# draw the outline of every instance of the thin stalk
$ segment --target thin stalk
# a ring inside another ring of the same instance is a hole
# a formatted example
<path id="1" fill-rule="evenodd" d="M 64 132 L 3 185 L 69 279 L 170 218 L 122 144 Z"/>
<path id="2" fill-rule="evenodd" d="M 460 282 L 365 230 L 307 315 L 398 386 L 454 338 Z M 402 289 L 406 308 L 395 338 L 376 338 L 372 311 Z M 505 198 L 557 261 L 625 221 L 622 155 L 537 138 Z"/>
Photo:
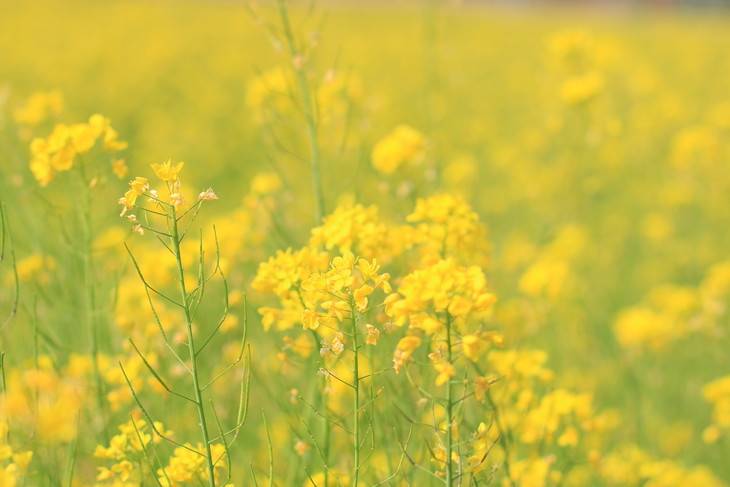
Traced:
<path id="1" fill-rule="evenodd" d="M 321 409 L 320 415 L 323 419 L 323 446 L 322 451 L 323 467 L 324 485 L 329 485 L 329 462 L 330 440 L 330 425 L 328 415 L 327 399 L 321 392 L 326 387 L 327 377 L 322 377 L 319 385 L 322 389 L 316 390 L 317 384 L 313 384 L 317 396 L 313 402 L 317 404 L 317 407 Z M 320 339 L 315 330 L 310 330 L 316 345 L 316 352 L 322 348 L 322 344 Z M 318 365 L 316 359 L 313 360 L 314 370 L 317 371 Z M 316 353 L 313 357 L 317 357 Z"/>
<path id="2" fill-rule="evenodd" d="M 198 375 L 198 368 L 189 299 L 186 291 L 184 269 L 181 256 L 179 230 L 175 207 L 172 205 L 170 222 L 172 238 L 171 243 L 175 256 L 178 273 L 179 282 L 179 286 L 184 313 L 186 326 L 189 357 L 191 361 L 191 373 L 193 380 L 194 395 L 205 451 L 208 474 L 209 486 L 215 487 L 214 461 L 213 461 L 208 428 L 206 421 L 204 405 Z"/>
<path id="3" fill-rule="evenodd" d="M 6 351 L 0 351 L 0 395 L 4 396 L 6 392 L 6 385 L 5 363 Z"/>
<path id="4" fill-rule="evenodd" d="M 323 454 L 325 462 L 324 469 L 324 479 L 325 485 L 329 485 L 329 467 L 330 445 L 330 438 L 331 434 L 330 429 L 330 424 L 327 415 L 327 408 L 326 399 L 323 395 L 322 400 L 324 405 L 323 409 L 324 413 L 323 434 L 324 437 Z"/>
<path id="5" fill-rule="evenodd" d="M 487 389 L 486 396 L 489 403 L 494 412 L 496 425 L 497 425 L 499 437 L 499 442 L 504 452 L 504 457 L 503 464 L 511 487 L 516 487 L 516 484 L 511 472 L 510 455 L 508 438 L 505 431 L 504 427 L 501 422 L 498 408 L 492 397 L 491 392 Z"/>
<path id="6" fill-rule="evenodd" d="M 87 180 L 83 170 L 83 166 L 81 163 L 79 172 L 83 186 L 83 194 L 80 219 L 82 242 L 82 273 L 84 281 L 84 312 L 86 320 L 90 351 L 92 359 L 97 406 L 102 416 L 102 422 L 106 421 L 107 415 L 106 404 L 104 400 L 103 385 L 99 362 L 99 346 L 98 329 L 96 317 L 96 288 L 93 252 L 92 194 Z M 105 427 L 104 429 L 104 437 L 107 436 Z"/>
<path id="7" fill-rule="evenodd" d="M 360 399 L 359 357 L 359 349 L 357 327 L 357 317 L 354 305 L 351 303 L 352 325 L 352 350 L 354 355 L 353 368 L 353 386 L 354 390 L 353 413 L 353 430 L 354 464 L 353 487 L 358 487 L 360 463 L 360 423 L 359 419 Z"/>
<path id="8" fill-rule="evenodd" d="M 269 460 L 268 476 L 269 478 L 269 487 L 274 487 L 274 459 L 273 446 L 268 422 L 264 411 L 262 409 L 262 415 L 263 421 L 265 428 L 267 437 L 267 441 Z"/>
<path id="9" fill-rule="evenodd" d="M 511 487 L 516 487 L 516 483 L 511 473 L 510 454 L 510 449 L 509 442 L 511 436 L 505 425 L 502 424 L 499 409 L 489 389 L 486 390 L 486 398 L 494 414 L 494 420 L 498 430 L 498 441 L 504 452 L 503 466 Z M 472 364 L 479 376 L 484 376 L 484 373 L 476 363 Z"/>
<path id="10" fill-rule="evenodd" d="M 297 48 L 289 17 L 286 0 L 278 0 L 279 13 L 297 81 L 302 97 L 304 114 L 307 127 L 307 131 L 310 154 L 310 165 L 316 213 L 316 224 L 320 223 L 325 212 L 324 198 L 321 180 L 320 159 L 317 118 L 314 99 L 306 73 L 302 65 L 303 61 L 302 55 Z"/>
<path id="11" fill-rule="evenodd" d="M 447 434 L 446 457 L 446 472 L 445 483 L 447 487 L 451 487 L 454 477 L 452 460 L 453 442 L 453 434 L 452 430 L 453 420 L 453 387 L 452 382 L 449 378 L 447 382 L 446 415 L 447 417 Z M 447 352 L 447 359 L 450 364 L 452 363 L 452 353 L 451 316 L 448 312 L 446 315 L 446 330 Z"/>

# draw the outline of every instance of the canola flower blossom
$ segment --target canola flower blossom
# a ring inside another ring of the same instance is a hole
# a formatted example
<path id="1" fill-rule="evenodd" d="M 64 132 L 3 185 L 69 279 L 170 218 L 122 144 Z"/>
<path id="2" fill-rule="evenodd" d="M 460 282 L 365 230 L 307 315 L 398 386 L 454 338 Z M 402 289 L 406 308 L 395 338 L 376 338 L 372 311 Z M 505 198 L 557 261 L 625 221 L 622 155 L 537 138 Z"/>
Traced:
<path id="1" fill-rule="evenodd" d="M 29 126 L 35 126 L 48 119 L 55 116 L 59 116 L 63 110 L 64 103 L 62 93 L 56 90 L 45 92 L 38 92 L 33 94 L 21 105 L 16 108 L 13 113 L 13 117 L 17 123 Z"/>
<path id="2" fill-rule="evenodd" d="M 33 139 L 30 146 L 31 156 L 30 169 L 38 183 L 42 186 L 46 186 L 60 173 L 70 171 L 76 164 L 80 164 L 80 157 L 92 150 L 99 142 L 103 151 L 113 153 L 127 148 L 127 143 L 120 140 L 117 132 L 110 124 L 110 120 L 99 114 L 93 114 L 86 123 L 78 123 L 69 125 L 63 124 L 56 125 L 50 134 L 46 138 L 38 137 Z"/>
<path id="3" fill-rule="evenodd" d="M 378 171 L 384 174 L 392 174 L 401 167 L 407 164 L 417 164 L 421 162 L 425 154 L 426 144 L 424 136 L 414 128 L 407 125 L 399 125 L 375 144 L 372 153 L 372 164 Z"/>

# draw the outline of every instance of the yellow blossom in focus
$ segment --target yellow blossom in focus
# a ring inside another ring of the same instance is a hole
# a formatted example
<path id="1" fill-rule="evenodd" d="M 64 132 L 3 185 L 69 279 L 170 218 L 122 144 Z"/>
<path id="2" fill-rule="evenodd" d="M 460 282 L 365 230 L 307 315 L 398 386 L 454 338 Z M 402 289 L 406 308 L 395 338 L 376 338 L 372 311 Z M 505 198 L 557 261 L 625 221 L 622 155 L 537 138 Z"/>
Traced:
<path id="1" fill-rule="evenodd" d="M 181 162 L 173 163 L 171 158 L 161 163 L 154 163 L 150 166 L 157 177 L 162 181 L 170 183 L 178 180 L 180 171 L 183 169 L 185 163 Z"/>

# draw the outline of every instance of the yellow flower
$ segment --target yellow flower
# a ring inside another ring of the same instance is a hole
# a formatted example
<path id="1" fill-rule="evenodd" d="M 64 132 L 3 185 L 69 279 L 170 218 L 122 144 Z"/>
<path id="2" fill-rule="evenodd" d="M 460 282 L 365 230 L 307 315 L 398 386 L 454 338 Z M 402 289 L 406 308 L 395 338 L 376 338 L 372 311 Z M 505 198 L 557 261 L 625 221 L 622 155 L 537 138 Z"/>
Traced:
<path id="1" fill-rule="evenodd" d="M 405 163 L 418 163 L 423 158 L 425 151 L 425 137 L 415 129 L 407 125 L 399 125 L 393 131 L 377 142 L 372 151 L 372 164 L 379 171 L 384 174 L 391 174 Z"/>
<path id="2" fill-rule="evenodd" d="M 128 209 L 132 209 L 135 205 L 138 197 L 142 195 L 149 190 L 149 183 L 147 179 L 142 177 L 135 177 L 135 179 L 129 182 L 129 190 L 125 192 L 122 198 L 119 199 L 119 204 L 124 207 L 122 214 L 124 214 Z"/>
<path id="3" fill-rule="evenodd" d="M 325 217 L 321 225 L 311 230 L 310 245 L 314 247 L 322 247 L 329 251 L 335 250 L 341 253 L 351 252 L 361 257 L 358 266 L 364 266 L 368 263 L 364 259 L 376 259 L 386 262 L 403 252 L 410 244 L 410 239 L 412 232 L 402 231 L 400 227 L 389 226 L 381 220 L 378 209 L 375 205 L 366 207 L 362 205 L 341 204 L 333 212 Z M 373 265 L 378 267 L 374 261 Z"/>
<path id="4" fill-rule="evenodd" d="M 202 444 L 193 445 L 185 442 L 184 447 L 176 447 L 166 467 L 157 471 L 159 482 L 165 487 L 173 487 L 181 483 L 197 483 L 202 481 L 207 478 L 207 465 L 205 457 L 198 452 L 205 451 Z M 215 470 L 216 478 L 227 466 L 225 448 L 222 444 L 216 443 L 211 446 L 211 455 L 215 464 Z"/>
<path id="5" fill-rule="evenodd" d="M 424 268 L 415 270 L 403 278 L 396 294 L 390 295 L 385 302 L 385 313 L 394 320 L 396 325 L 401 326 L 408 322 L 410 327 L 420 329 L 432 335 L 442 329 L 442 318 L 436 315 L 447 311 L 454 318 L 464 322 L 481 319 L 490 311 L 495 300 L 494 295 L 487 290 L 487 283 L 483 271 L 477 266 L 464 267 L 457 264 L 451 259 L 446 259 Z"/>
<path id="6" fill-rule="evenodd" d="M 302 312 L 302 323 L 304 328 L 314 330 L 318 328 L 320 323 L 318 313 L 310 309 L 304 309 Z"/>
<path id="7" fill-rule="evenodd" d="M 393 366 L 396 373 L 398 373 L 403 366 L 408 360 L 416 349 L 421 345 L 421 340 L 419 336 L 409 335 L 400 339 L 397 345 L 393 358 Z"/>
<path id="8" fill-rule="evenodd" d="M 108 151 L 117 151 L 126 147 L 126 143 L 117 140 L 118 135 L 112 128 L 108 119 L 97 114 L 90 117 L 88 123 L 78 123 L 70 125 L 62 124 L 57 124 L 46 138 L 34 138 L 30 144 L 31 160 L 29 164 L 31 171 L 38 182 L 42 186 L 48 185 L 57 172 L 71 171 L 79 155 L 86 153 L 96 146 L 97 142 L 102 136 L 105 140 L 104 149 Z M 113 167 L 116 174 L 121 169 Z"/>
<path id="9" fill-rule="evenodd" d="M 705 442 L 709 443 L 713 443 L 720 437 L 722 433 L 730 431 L 730 375 L 728 375 L 717 379 L 705 385 L 703 389 L 703 395 L 706 401 L 713 405 L 712 418 L 712 425 L 706 429 L 703 435 Z"/>
<path id="10" fill-rule="evenodd" d="M 37 125 L 50 117 L 59 115 L 63 109 L 63 95 L 58 91 L 51 91 L 47 92 L 40 92 L 32 94 L 25 102 L 25 103 L 16 109 L 13 114 L 15 121 L 20 124 L 32 126 Z"/>
<path id="11" fill-rule="evenodd" d="M 364 284 L 353 291 L 353 296 L 356 307 L 360 312 L 364 312 L 368 305 L 368 296 L 373 293 L 374 289 L 373 287 L 366 284 Z"/>
<path id="12" fill-rule="evenodd" d="M 289 89 L 289 83 L 285 69 L 281 68 L 275 68 L 263 73 L 249 83 L 246 95 L 246 101 L 248 106 L 253 110 L 257 120 L 262 121 L 266 118 L 268 111 L 271 107 L 278 110 L 282 110 L 287 106 Z"/>
<path id="13" fill-rule="evenodd" d="M 481 401 L 485 400 L 486 394 L 489 389 L 497 380 L 493 377 L 478 376 L 473 379 L 474 385 L 474 393 L 477 400 Z"/>
<path id="14" fill-rule="evenodd" d="M 301 440 L 297 440 L 294 446 L 294 449 L 298 456 L 303 456 L 311 449 L 310 445 L 305 442 Z"/>
<path id="15" fill-rule="evenodd" d="M 126 176 L 128 172 L 128 168 L 124 159 L 116 159 L 112 164 L 112 170 L 115 175 L 120 179 Z"/>
<path id="16" fill-rule="evenodd" d="M 12 460 L 15 465 L 22 470 L 27 469 L 32 459 L 33 455 L 33 451 L 27 451 L 19 453 L 13 453 Z"/>
<path id="17" fill-rule="evenodd" d="M 473 361 L 477 361 L 480 357 L 480 355 L 484 348 L 485 343 L 483 339 L 479 335 L 470 334 L 462 337 L 462 347 L 464 355 L 469 359 Z"/>
<path id="18" fill-rule="evenodd" d="M 371 345 L 376 345 L 378 340 L 380 336 L 380 330 L 374 326 L 370 324 L 366 324 L 366 333 L 367 331 L 366 340 L 366 344 Z"/>
<path id="19" fill-rule="evenodd" d="M 432 362 L 432 364 L 437 374 L 435 380 L 435 384 L 438 386 L 445 384 L 455 375 L 456 371 L 454 365 L 444 359 L 437 353 L 431 353 L 429 356 Z"/>
<path id="20" fill-rule="evenodd" d="M 565 81 L 561 89 L 561 97 L 565 103 L 572 105 L 576 105 L 584 103 L 596 97 L 602 91 L 604 83 L 601 75 L 596 72 L 590 72 L 585 74 L 573 77 Z"/>
<path id="21" fill-rule="evenodd" d="M 575 427 L 570 427 L 565 430 L 562 435 L 561 434 L 556 443 L 560 446 L 569 446 L 573 447 L 577 445 L 579 440 L 578 432 Z"/>
<path id="22" fill-rule="evenodd" d="M 151 167 L 156 176 L 161 180 L 167 182 L 174 182 L 178 180 L 180 171 L 184 168 L 184 162 L 173 163 L 171 159 L 169 159 L 162 163 L 155 163 L 151 164 Z"/>
<path id="23" fill-rule="evenodd" d="M 457 260 L 462 263 L 477 264 L 485 264 L 488 251 L 488 242 L 486 236 L 486 230 L 479 220 L 479 216 L 461 196 L 448 193 L 442 193 L 425 198 L 418 199 L 414 209 L 407 217 L 407 221 L 415 226 L 415 233 L 413 244 L 419 248 L 423 264 L 431 264 L 440 259 L 447 257 Z"/>
<path id="24" fill-rule="evenodd" d="M 273 172 L 264 172 L 256 174 L 251 182 L 251 192 L 260 195 L 265 195 L 273 193 L 277 191 L 281 188 L 282 184 L 281 180 L 277 174 Z"/>

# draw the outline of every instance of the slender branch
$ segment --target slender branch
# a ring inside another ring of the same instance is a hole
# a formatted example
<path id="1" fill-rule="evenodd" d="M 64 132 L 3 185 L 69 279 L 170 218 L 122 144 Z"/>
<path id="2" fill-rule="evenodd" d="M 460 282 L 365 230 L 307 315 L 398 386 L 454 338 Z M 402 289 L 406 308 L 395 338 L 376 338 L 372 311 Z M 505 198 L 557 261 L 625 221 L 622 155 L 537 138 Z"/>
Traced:
<path id="1" fill-rule="evenodd" d="M 320 168 L 320 153 L 318 137 L 317 115 L 315 109 L 315 101 L 303 65 L 303 58 L 297 47 L 290 21 L 286 0 L 278 0 L 279 12 L 292 63 L 303 100 L 309 145 L 312 183 L 316 211 L 315 215 L 317 224 L 322 221 L 325 211 L 325 207 Z"/>
<path id="2" fill-rule="evenodd" d="M 353 440 L 354 454 L 354 473 L 352 483 L 353 487 L 357 487 L 358 485 L 360 466 L 360 423 L 359 419 L 360 407 L 360 389 L 359 366 L 358 332 L 357 327 L 357 316 L 355 309 L 354 301 L 350 299 L 352 334 L 352 351 L 354 355 L 353 367 L 354 395 L 353 408 L 354 436 Z"/>
<path id="3" fill-rule="evenodd" d="M 144 356 L 138 348 L 134 342 L 131 338 L 128 340 L 138 355 L 160 385 L 168 392 L 173 395 L 188 401 L 194 404 L 197 404 L 195 400 L 183 394 L 177 392 L 170 388 L 165 382 L 159 374 L 152 366 Z"/>
<path id="4" fill-rule="evenodd" d="M 390 475 L 379 482 L 373 485 L 372 487 L 376 487 L 387 483 L 396 478 L 400 471 L 402 466 L 403 462 L 407 455 L 407 450 L 412 434 L 413 430 L 413 426 L 411 424 L 405 443 L 405 445 L 401 445 L 402 451 L 400 459 L 398 463 L 395 471 Z"/>
<path id="5" fill-rule="evenodd" d="M 186 445 L 174 440 L 160 431 L 155 424 L 154 420 L 142 404 L 135 389 L 134 388 L 120 360 L 118 363 L 121 369 L 126 382 L 133 396 L 135 402 L 149 422 L 152 429 L 160 438 L 176 446 L 202 456 L 206 456 L 204 454 Z"/>
<path id="6" fill-rule="evenodd" d="M 171 242 L 175 255 L 178 274 L 178 280 L 187 333 L 189 358 L 191 363 L 191 368 L 196 405 L 201 432 L 203 439 L 208 476 L 208 480 L 210 487 L 215 487 L 215 468 L 212 456 L 210 437 L 206 420 L 205 409 L 199 382 L 198 362 L 197 364 L 192 318 L 189 305 L 185 281 L 185 273 L 182 261 L 180 244 L 181 240 L 178 229 L 178 221 L 176 217 L 176 211 L 173 205 L 171 209 L 170 225 L 172 235 Z"/>
<path id="7" fill-rule="evenodd" d="M 183 304 L 179 303 L 166 295 L 149 284 L 148 282 L 142 273 L 137 261 L 126 242 L 125 241 L 124 245 L 130 257 L 139 276 L 146 288 L 150 290 L 172 304 L 181 308 L 185 308 Z"/>
<path id="8" fill-rule="evenodd" d="M 272 487 L 274 486 L 274 462 L 273 447 L 268 422 L 265 414 L 262 409 L 262 417 L 266 432 L 269 457 L 269 486 Z"/>
<path id="9" fill-rule="evenodd" d="M 231 477 L 231 456 L 229 446 L 224 434 L 221 422 L 216 410 L 213 400 L 210 400 L 210 404 L 214 417 L 217 426 L 224 446 L 224 454 L 227 461 L 226 466 L 227 476 L 226 480 L 223 484 L 227 484 Z M 214 465 L 217 465 L 219 461 L 223 458 L 222 454 L 221 457 L 215 461 Z"/>

